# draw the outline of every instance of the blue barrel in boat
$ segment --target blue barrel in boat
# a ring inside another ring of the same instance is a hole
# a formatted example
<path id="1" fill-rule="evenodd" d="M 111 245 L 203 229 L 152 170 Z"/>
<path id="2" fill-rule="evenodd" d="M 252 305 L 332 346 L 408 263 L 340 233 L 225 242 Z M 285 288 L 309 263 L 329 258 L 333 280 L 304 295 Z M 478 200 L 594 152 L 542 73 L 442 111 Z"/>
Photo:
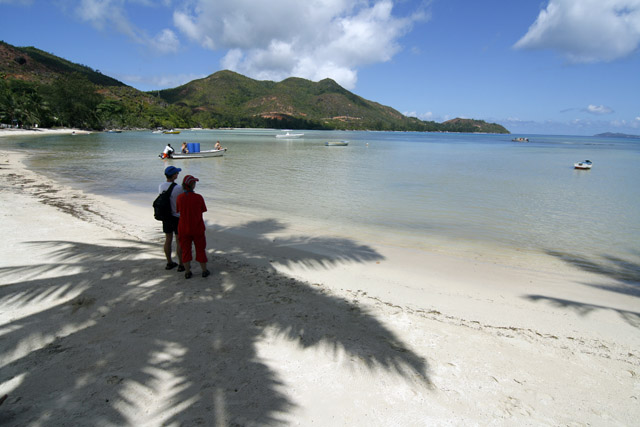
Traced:
<path id="1" fill-rule="evenodd" d="M 189 153 L 199 153 L 200 151 L 200 143 L 187 143 L 187 148 L 189 151 Z"/>

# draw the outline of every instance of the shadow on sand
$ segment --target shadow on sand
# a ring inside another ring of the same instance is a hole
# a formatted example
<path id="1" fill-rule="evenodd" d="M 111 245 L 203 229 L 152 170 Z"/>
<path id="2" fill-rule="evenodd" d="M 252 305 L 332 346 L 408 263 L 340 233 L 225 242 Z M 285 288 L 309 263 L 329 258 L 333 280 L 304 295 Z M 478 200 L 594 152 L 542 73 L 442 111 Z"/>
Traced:
<path id="1" fill-rule="evenodd" d="M 584 285 L 608 291 L 624 294 L 633 297 L 640 297 L 640 266 L 639 262 L 612 256 L 604 256 L 598 260 L 574 254 L 555 251 L 547 251 L 548 254 L 558 258 L 571 265 L 587 272 L 596 274 L 614 280 L 610 283 L 584 283 Z M 634 327 L 640 328 L 640 313 L 617 308 L 538 295 L 527 295 L 523 298 L 536 302 L 544 301 L 557 307 L 571 309 L 583 316 L 597 310 L 608 310 L 616 312 L 628 323 Z M 638 258 L 640 254 L 632 253 L 633 258 Z"/>
<path id="2" fill-rule="evenodd" d="M 143 415 L 148 425 L 265 425 L 282 423 L 295 405 L 282 391 L 284 385 L 276 372 L 259 357 L 257 344 L 271 333 L 295 343 L 301 349 L 345 353 L 373 374 L 380 369 L 404 377 L 419 378 L 426 388 L 430 386 L 427 363 L 373 316 L 353 303 L 329 294 L 321 288 L 286 277 L 271 269 L 254 267 L 245 262 L 210 256 L 211 277 L 186 279 L 179 272 L 162 270 L 161 246 L 122 239 L 105 246 L 65 241 L 30 242 L 34 249 L 50 252 L 51 264 L 0 269 L 0 273 L 22 278 L 0 286 L 0 308 L 9 310 L 24 309 L 25 316 L 5 319 L 0 340 L 0 357 L 3 362 L 0 382 L 15 386 L 0 409 L 0 425 L 40 425 L 122 425 L 135 423 L 130 414 L 143 414 L 147 407 L 157 407 L 157 412 Z M 350 241 L 303 237 L 277 241 L 280 245 L 300 247 L 309 242 L 338 248 L 338 259 L 307 253 L 306 264 L 327 266 L 337 262 L 364 262 L 382 258 L 375 251 Z M 246 226 L 260 229 L 263 234 L 280 226 L 275 220 Z M 239 245 L 233 249 L 236 255 L 244 253 Z M 248 258 L 256 255 L 249 251 L 243 254 Z"/>

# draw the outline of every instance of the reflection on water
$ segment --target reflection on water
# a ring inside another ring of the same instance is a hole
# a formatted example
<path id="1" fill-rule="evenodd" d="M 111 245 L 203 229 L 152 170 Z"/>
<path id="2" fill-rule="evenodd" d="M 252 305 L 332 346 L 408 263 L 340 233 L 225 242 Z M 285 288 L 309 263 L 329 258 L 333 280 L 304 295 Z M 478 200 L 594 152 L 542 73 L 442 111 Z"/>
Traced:
<path id="1" fill-rule="evenodd" d="M 184 131 L 178 135 L 160 135 L 149 132 L 99 133 L 88 135 L 13 138 L 2 143 L 39 153 L 31 161 L 31 167 L 99 193 L 127 195 L 136 194 L 143 200 L 151 199 L 161 179 L 164 167 L 172 164 L 201 179 L 198 188 L 212 207 L 289 220 L 326 229 L 331 233 L 413 247 L 427 246 L 434 241 L 464 244 L 472 242 L 527 251 L 577 252 L 589 256 L 614 255 L 631 252 L 640 253 L 640 167 L 640 141 L 570 136 L 528 136 L 530 143 L 511 142 L 513 135 L 470 135 L 375 132 L 338 132 L 304 131 L 304 138 L 292 140 L 274 138 L 278 131 L 264 130 Z M 217 139 L 229 150 L 222 158 L 163 161 L 157 157 L 168 141 L 177 149 L 183 141 L 201 143 L 202 150 L 212 148 Z M 588 171 L 573 170 L 573 162 L 591 159 L 595 165 Z M 325 147 L 326 140 L 349 140 L 347 147 Z"/>

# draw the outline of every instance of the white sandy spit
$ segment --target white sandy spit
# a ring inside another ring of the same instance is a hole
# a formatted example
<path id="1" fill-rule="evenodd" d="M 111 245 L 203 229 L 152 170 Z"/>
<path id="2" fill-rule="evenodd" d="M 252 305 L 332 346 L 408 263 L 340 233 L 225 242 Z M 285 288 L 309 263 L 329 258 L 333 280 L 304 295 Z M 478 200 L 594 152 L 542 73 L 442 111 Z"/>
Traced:
<path id="1" fill-rule="evenodd" d="M 23 129 L 15 128 L 0 128 L 0 137 L 4 137 L 27 136 L 34 136 L 71 134 L 89 134 L 92 132 L 84 130 L 71 128 L 57 128 L 59 129 L 41 128 Z"/>
<path id="2" fill-rule="evenodd" d="M 206 217 L 210 277 L 201 279 L 197 263 L 190 281 L 174 270 L 165 272 L 160 225 L 148 210 L 65 187 L 23 168 L 21 153 L 8 153 L 0 163 L 0 221 L 3 239 L 0 269 L 0 398 L 0 424 L 10 426 L 43 425 L 197 425 L 408 426 L 459 425 L 637 425 L 640 418 L 640 308 L 636 267 L 593 265 L 584 269 L 558 260 L 528 268 L 432 253 L 419 253 L 396 248 L 376 247 L 327 235 L 289 229 L 285 220 L 228 218 L 212 206 Z"/>

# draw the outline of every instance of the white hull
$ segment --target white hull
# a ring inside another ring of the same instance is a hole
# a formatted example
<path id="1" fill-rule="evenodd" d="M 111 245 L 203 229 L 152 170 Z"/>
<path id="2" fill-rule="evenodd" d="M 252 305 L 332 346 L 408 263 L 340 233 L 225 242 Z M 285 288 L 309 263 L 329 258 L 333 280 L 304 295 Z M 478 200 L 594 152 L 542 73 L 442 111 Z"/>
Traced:
<path id="1" fill-rule="evenodd" d="M 288 132 L 286 134 L 282 134 L 276 135 L 276 138 L 283 138 L 288 139 L 299 138 L 303 136 L 305 134 L 292 134 Z"/>
<path id="2" fill-rule="evenodd" d="M 202 151 L 195 153 L 174 153 L 172 157 L 174 159 L 182 159 L 199 158 L 218 157 L 223 156 L 225 149 L 221 150 L 208 150 Z"/>
<path id="3" fill-rule="evenodd" d="M 346 146 L 348 145 L 348 141 L 327 141 L 329 142 L 325 142 L 325 146 Z"/>
<path id="4" fill-rule="evenodd" d="M 580 169 L 584 170 L 591 169 L 592 165 L 592 162 L 588 160 L 586 160 L 586 161 L 574 163 L 574 168 L 576 169 Z"/>

